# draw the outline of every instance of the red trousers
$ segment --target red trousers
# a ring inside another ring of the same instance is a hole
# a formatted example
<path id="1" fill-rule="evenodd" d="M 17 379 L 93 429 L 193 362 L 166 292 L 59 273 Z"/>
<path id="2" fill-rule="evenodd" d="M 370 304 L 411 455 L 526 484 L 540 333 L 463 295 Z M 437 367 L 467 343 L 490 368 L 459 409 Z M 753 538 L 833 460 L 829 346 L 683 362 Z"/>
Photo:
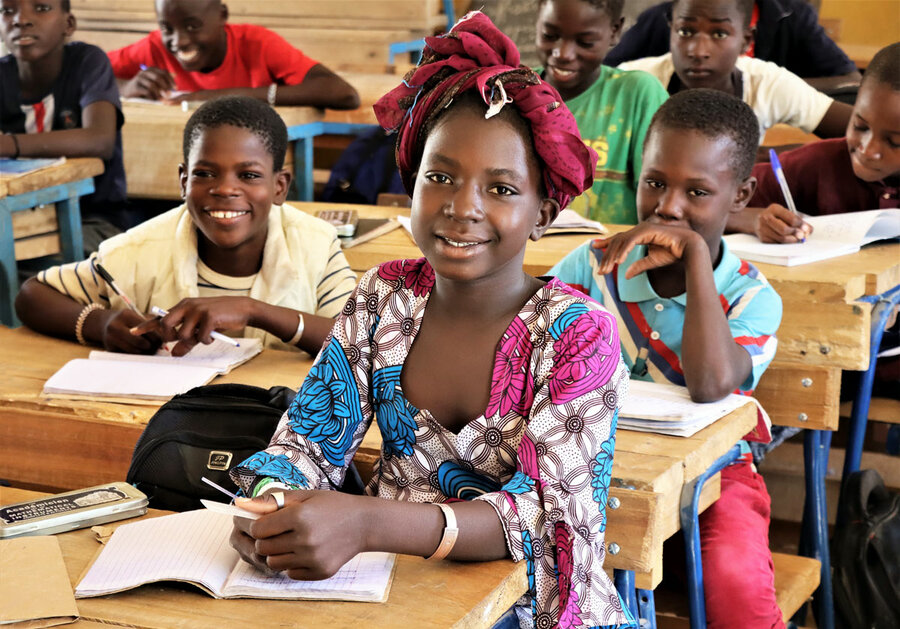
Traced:
<path id="1" fill-rule="evenodd" d="M 721 474 L 721 497 L 699 517 L 707 623 L 710 628 L 722 627 L 756 629 L 785 627 L 781 613 L 776 604 L 774 582 L 774 568 L 768 541 L 770 513 L 770 499 L 762 477 L 754 471 L 750 463 L 738 463 L 725 468 Z"/>

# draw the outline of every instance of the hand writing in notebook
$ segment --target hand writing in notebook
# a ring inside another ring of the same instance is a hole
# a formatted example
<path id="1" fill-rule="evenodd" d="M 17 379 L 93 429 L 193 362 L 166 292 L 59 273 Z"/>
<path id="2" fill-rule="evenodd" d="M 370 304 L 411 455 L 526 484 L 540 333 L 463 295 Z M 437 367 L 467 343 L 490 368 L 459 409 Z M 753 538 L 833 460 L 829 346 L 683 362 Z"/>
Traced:
<path id="1" fill-rule="evenodd" d="M 241 330 L 253 321 L 253 304 L 255 300 L 242 297 L 211 297 L 209 298 L 190 298 L 182 300 L 163 317 L 154 318 L 132 328 L 131 333 L 137 335 L 153 332 L 167 342 L 178 342 L 170 348 L 172 356 L 184 356 L 198 343 L 209 344 L 214 340 L 213 333 L 220 330 Z"/>
<path id="2" fill-rule="evenodd" d="M 253 499 L 237 498 L 234 505 L 262 516 L 257 520 L 235 517 L 230 542 L 245 561 L 265 570 L 284 571 L 291 579 L 316 580 L 329 577 L 358 553 L 366 551 L 367 532 L 374 529 L 365 516 L 371 498 L 330 491 L 299 491 L 285 491 L 284 507 L 279 510 L 271 493 Z M 321 526 L 325 521 L 332 522 L 334 526 Z"/>

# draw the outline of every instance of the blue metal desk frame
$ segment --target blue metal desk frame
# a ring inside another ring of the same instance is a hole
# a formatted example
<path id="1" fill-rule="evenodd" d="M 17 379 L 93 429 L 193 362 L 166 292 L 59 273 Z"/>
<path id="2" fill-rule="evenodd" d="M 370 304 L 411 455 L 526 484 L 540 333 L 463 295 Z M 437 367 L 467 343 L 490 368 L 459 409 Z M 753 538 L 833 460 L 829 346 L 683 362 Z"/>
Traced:
<path id="1" fill-rule="evenodd" d="M 67 262 L 83 259 L 83 245 L 79 197 L 94 192 L 94 185 L 92 177 L 74 181 L 16 195 L 10 195 L 0 200 L 0 265 L 3 269 L 0 278 L 0 322 L 13 327 L 21 324 L 14 312 L 13 303 L 19 287 L 15 254 L 12 221 L 12 212 L 27 210 L 45 204 L 56 203 L 56 208 L 63 259 Z"/>
<path id="2" fill-rule="evenodd" d="M 424 38 L 415 40 L 391 43 L 389 46 L 388 63 L 393 64 L 397 55 L 408 53 L 414 53 L 413 61 L 417 63 L 421 57 L 424 47 Z M 443 0 L 444 13 L 447 17 L 447 31 L 449 31 L 456 22 L 455 11 L 453 0 Z"/>
<path id="3" fill-rule="evenodd" d="M 349 135 L 358 135 L 376 127 L 378 125 L 318 121 L 310 123 L 288 127 L 288 140 L 294 143 L 294 177 L 298 201 L 313 201 L 313 142 L 315 137 L 325 134 Z"/>

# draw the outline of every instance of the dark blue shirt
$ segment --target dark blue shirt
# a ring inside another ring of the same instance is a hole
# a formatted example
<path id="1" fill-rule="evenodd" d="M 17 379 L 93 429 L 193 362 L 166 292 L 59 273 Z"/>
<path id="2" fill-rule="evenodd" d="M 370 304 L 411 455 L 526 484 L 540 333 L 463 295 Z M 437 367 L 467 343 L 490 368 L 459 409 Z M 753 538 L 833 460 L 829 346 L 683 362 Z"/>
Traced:
<path id="1" fill-rule="evenodd" d="M 755 33 L 754 57 L 773 62 L 804 78 L 837 76 L 856 71 L 856 66 L 847 56 L 827 35 L 819 23 L 817 14 L 810 4 L 804 0 L 757 0 L 759 15 Z M 672 2 L 664 2 L 649 8 L 640 14 L 635 24 L 623 36 L 619 44 L 608 53 L 603 64 L 614 66 L 626 61 L 651 56 L 659 56 L 669 52 L 671 12 Z"/>
<path id="2" fill-rule="evenodd" d="M 94 178 L 95 192 L 81 199 L 82 214 L 86 216 L 100 216 L 114 223 L 119 223 L 116 215 L 126 204 L 126 184 L 122 153 L 121 128 L 124 122 L 117 85 L 107 55 L 98 47 L 80 42 L 65 44 L 61 73 L 48 94 L 34 102 L 24 102 L 21 92 L 17 62 L 14 56 L 8 55 L 0 59 L 0 130 L 6 133 L 19 133 L 36 132 L 41 124 L 45 131 L 82 128 L 82 110 L 94 102 L 105 101 L 112 103 L 116 109 L 116 137 L 113 155 L 104 162 L 104 172 Z M 35 120 L 44 115 L 42 121 Z"/>

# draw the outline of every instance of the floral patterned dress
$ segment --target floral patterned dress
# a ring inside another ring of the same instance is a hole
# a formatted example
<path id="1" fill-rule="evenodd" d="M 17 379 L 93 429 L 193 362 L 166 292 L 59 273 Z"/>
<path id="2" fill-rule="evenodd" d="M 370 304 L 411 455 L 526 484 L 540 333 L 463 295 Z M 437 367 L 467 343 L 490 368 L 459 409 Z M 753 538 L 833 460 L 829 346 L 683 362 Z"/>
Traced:
<path id="1" fill-rule="evenodd" d="M 495 509 L 503 525 L 509 552 L 514 561 L 526 560 L 529 588 L 517 611 L 524 626 L 561 627 L 629 626 L 634 623 L 602 568 L 605 552 L 606 505 L 612 466 L 617 409 L 627 390 L 628 375 L 623 364 L 615 319 L 599 305 L 555 279 L 535 292 L 506 330 L 496 349 L 489 402 L 483 414 L 455 434 L 443 427 L 426 409 L 417 409 L 404 397 L 399 376 L 419 328 L 434 282 L 434 272 L 426 260 L 391 261 L 367 272 L 349 299 L 292 406 L 283 417 L 268 448 L 243 462 L 231 475 L 249 493 L 261 477 L 270 477 L 299 488 L 327 488 L 341 484 L 344 472 L 374 418 L 383 437 L 382 454 L 366 492 L 388 499 L 422 502 L 486 501 Z"/>

